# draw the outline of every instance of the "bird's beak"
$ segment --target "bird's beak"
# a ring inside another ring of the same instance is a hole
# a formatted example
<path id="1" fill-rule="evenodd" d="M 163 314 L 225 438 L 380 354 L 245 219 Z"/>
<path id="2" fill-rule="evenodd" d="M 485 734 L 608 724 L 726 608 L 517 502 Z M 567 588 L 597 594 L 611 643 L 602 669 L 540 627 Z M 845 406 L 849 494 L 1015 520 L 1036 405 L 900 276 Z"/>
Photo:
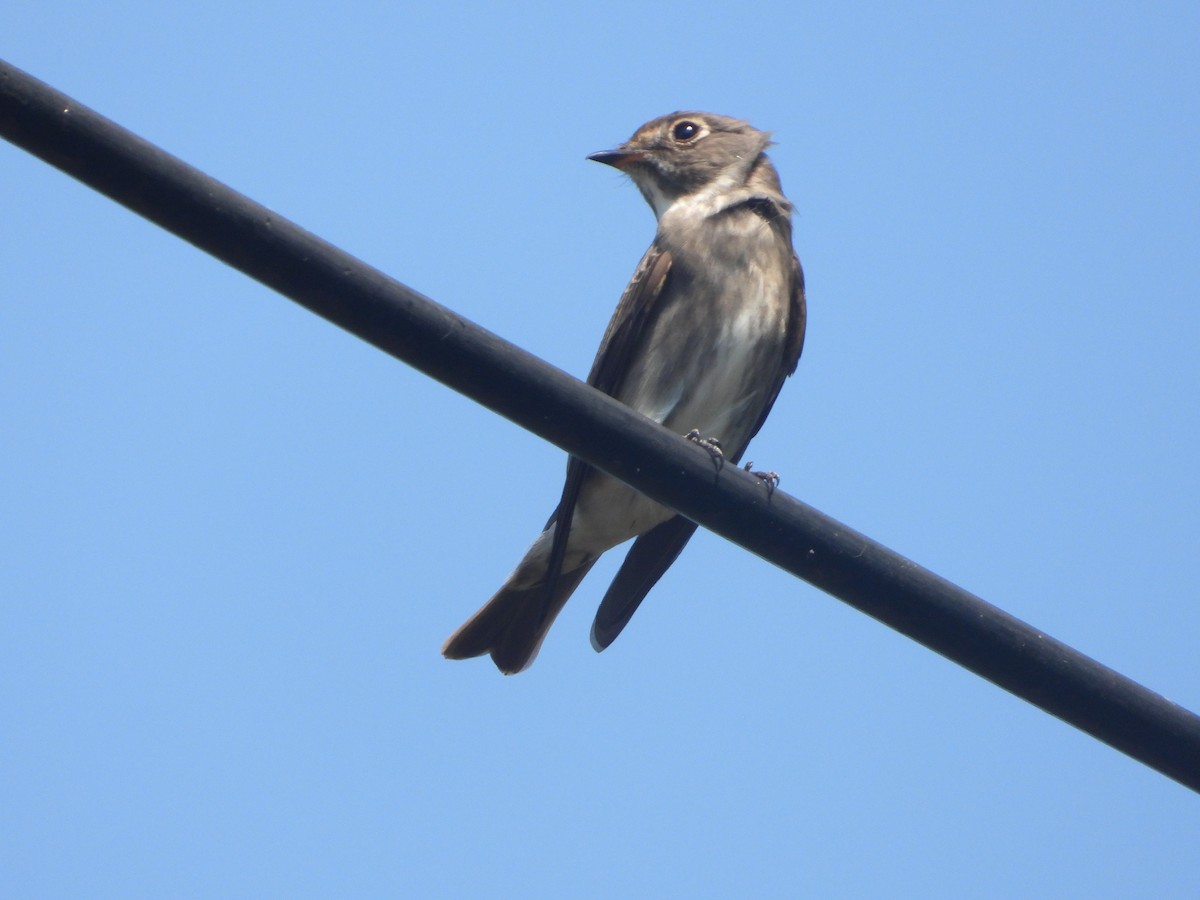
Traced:
<path id="1" fill-rule="evenodd" d="M 618 148 L 613 150 L 597 152 L 589 155 L 587 159 L 605 164 L 622 170 L 634 163 L 641 161 L 645 155 L 643 151 Z"/>

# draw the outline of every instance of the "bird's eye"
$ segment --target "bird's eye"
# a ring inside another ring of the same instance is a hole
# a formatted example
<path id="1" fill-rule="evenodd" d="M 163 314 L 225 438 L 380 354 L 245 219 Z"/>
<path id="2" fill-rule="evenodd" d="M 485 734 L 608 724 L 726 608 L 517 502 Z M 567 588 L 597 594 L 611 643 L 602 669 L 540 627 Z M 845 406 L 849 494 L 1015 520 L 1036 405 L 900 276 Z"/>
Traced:
<path id="1" fill-rule="evenodd" d="M 700 126 L 696 123 L 690 120 L 682 120 L 674 124 L 672 130 L 672 135 L 675 140 L 679 142 L 686 142 L 691 140 L 697 136 L 700 132 Z"/>

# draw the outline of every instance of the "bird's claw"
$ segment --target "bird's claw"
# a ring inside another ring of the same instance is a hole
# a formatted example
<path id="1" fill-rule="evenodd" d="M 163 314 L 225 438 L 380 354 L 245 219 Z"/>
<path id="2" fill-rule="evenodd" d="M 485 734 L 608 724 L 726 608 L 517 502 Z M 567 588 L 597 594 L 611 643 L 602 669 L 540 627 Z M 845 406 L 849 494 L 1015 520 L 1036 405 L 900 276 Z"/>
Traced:
<path id="1" fill-rule="evenodd" d="M 759 471 L 753 469 L 753 461 L 748 461 L 743 467 L 744 471 L 748 472 L 760 480 L 767 486 L 768 496 L 772 495 L 775 490 L 778 486 L 780 481 L 780 476 L 774 471 Z"/>
<path id="2" fill-rule="evenodd" d="M 718 439 L 711 437 L 702 437 L 698 429 L 693 429 L 683 436 L 705 449 L 710 454 L 719 472 L 722 467 L 725 459 L 721 444 Z"/>

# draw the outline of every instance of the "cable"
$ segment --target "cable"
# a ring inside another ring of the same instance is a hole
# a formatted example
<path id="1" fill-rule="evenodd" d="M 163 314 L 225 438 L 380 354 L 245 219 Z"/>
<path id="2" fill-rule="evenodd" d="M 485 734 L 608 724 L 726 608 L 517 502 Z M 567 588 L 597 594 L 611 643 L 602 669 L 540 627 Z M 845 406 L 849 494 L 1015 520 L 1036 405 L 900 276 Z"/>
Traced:
<path id="1" fill-rule="evenodd" d="M 0 133 L 8 140 L 359 337 L 733 541 L 1035 705 L 1193 789 L 1200 792 L 1200 718 L 782 492 L 768 493 L 759 480 L 731 465 L 717 470 L 709 454 L 570 376 L 426 298 L 173 157 L 21 71 L 0 61 Z"/>

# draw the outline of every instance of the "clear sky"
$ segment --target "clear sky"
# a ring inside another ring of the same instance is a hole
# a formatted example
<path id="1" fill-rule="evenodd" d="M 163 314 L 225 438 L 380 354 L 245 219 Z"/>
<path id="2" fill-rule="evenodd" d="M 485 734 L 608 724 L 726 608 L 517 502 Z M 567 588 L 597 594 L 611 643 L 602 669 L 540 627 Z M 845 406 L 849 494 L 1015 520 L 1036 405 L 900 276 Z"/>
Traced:
<path id="1" fill-rule="evenodd" d="M 595 655 L 586 631 L 620 554 L 604 559 L 570 602 L 530 672 L 504 679 L 486 661 L 444 662 L 440 642 L 500 584 L 558 500 L 563 453 L 275 295 L 5 143 L 0 169 L 0 891 L 7 896 L 1194 897 L 1200 890 L 1200 797 L 715 537 L 700 533 L 611 650 Z M 749 455 L 797 496 L 1181 704 L 1200 710 L 1200 426 L 1200 7 L 1193 3 L 831 5 L 788 2 L 543 4 L 13 3 L 5 11 L 0 56 L 444 304 L 582 377 L 618 296 L 653 231 L 653 215 L 624 177 L 583 157 L 624 140 L 643 121 L 682 107 L 737 115 L 775 133 L 774 159 L 797 209 L 796 244 L 809 278 L 810 327 L 805 355 Z"/>

